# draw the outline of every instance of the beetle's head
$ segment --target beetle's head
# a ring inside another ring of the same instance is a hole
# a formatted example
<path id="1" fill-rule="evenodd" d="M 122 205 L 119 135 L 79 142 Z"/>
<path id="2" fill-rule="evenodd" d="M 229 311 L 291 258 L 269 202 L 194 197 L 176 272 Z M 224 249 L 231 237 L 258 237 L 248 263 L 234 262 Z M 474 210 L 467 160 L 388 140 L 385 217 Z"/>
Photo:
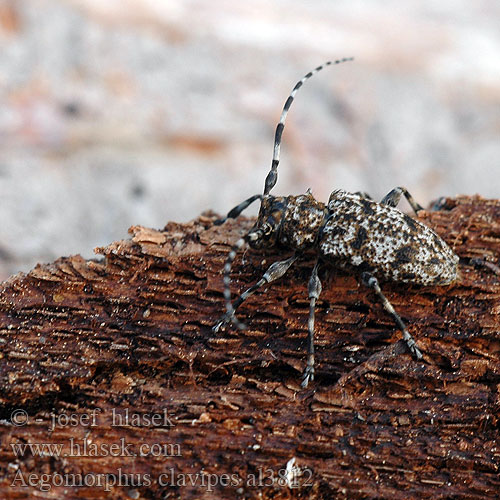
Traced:
<path id="1" fill-rule="evenodd" d="M 265 195 L 262 200 L 258 217 L 255 224 L 248 234 L 248 243 L 253 248 L 269 248 L 275 246 L 277 242 L 281 225 L 283 219 L 286 206 L 286 198 L 282 197 L 276 197 L 269 195 Z"/>

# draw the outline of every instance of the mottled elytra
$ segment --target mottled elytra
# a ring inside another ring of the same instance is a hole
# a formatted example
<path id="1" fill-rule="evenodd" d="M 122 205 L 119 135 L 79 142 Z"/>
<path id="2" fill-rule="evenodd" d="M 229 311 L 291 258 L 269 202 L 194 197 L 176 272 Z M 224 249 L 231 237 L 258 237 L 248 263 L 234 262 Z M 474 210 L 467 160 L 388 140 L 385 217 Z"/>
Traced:
<path id="1" fill-rule="evenodd" d="M 293 263 L 305 252 L 314 252 L 317 256 L 308 285 L 310 305 L 308 327 L 308 355 L 301 386 L 306 387 L 314 378 L 314 333 L 315 307 L 322 288 L 318 273 L 319 266 L 324 265 L 351 270 L 359 275 L 363 284 L 374 290 L 388 313 L 393 317 L 410 351 L 418 360 L 423 356 L 400 317 L 380 289 L 378 278 L 392 281 L 426 285 L 446 285 L 456 281 L 458 274 L 458 257 L 433 230 L 396 208 L 403 194 L 415 213 L 422 209 L 405 188 L 397 187 L 390 192 L 379 202 L 373 201 L 368 195 L 348 192 L 339 189 L 332 192 L 327 204 L 317 201 L 310 192 L 297 196 L 274 196 L 269 193 L 277 182 L 277 170 L 279 162 L 281 139 L 287 114 L 297 92 L 303 83 L 326 66 L 353 60 L 346 58 L 323 64 L 307 74 L 296 84 L 286 101 L 276 128 L 272 164 L 265 181 L 263 195 L 256 194 L 232 209 L 224 219 L 215 222 L 220 225 L 228 218 L 235 218 L 255 200 L 261 200 L 260 211 L 256 222 L 249 232 L 237 241 L 229 253 L 224 269 L 224 293 L 226 312 L 213 328 L 216 333 L 222 325 L 231 322 L 241 328 L 246 326 L 236 318 L 235 311 L 257 289 L 283 276 Z M 288 257 L 271 265 L 260 279 L 231 303 L 230 276 L 232 264 L 238 251 L 246 244 L 253 248 L 276 247 L 293 254 Z"/>

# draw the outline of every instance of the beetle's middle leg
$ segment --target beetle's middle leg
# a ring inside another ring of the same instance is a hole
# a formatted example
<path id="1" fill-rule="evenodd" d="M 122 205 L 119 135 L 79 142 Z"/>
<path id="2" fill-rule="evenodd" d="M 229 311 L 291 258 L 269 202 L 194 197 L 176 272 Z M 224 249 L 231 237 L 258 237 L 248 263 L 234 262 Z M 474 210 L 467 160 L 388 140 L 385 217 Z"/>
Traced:
<path id="1" fill-rule="evenodd" d="M 251 295 L 259 288 L 278 279 L 283 276 L 290 267 L 297 259 L 299 255 L 295 254 L 286 260 L 275 262 L 269 267 L 260 280 L 243 292 L 232 304 L 229 302 L 231 306 L 226 314 L 214 325 L 213 330 L 215 333 L 219 330 L 221 326 L 233 320 L 236 309 Z M 240 328 L 244 328 L 244 325 L 238 322 L 237 324 Z"/>
<path id="2" fill-rule="evenodd" d="M 423 210 L 422 206 L 416 202 L 406 188 L 402 187 L 396 187 L 391 191 L 379 202 L 383 205 L 387 205 L 392 207 L 396 207 L 399 202 L 402 195 L 404 195 L 410 205 L 415 213 L 416 215 L 419 210 Z"/>
<path id="3" fill-rule="evenodd" d="M 418 359 L 422 359 L 422 353 L 418 348 L 415 341 L 407 329 L 401 318 L 394 309 L 392 305 L 381 291 L 377 278 L 368 272 L 363 272 L 361 277 L 364 284 L 375 291 L 375 292 L 381 300 L 384 308 L 394 319 L 397 325 L 401 330 L 403 334 L 403 338 L 412 354 Z"/>
<path id="4" fill-rule="evenodd" d="M 314 380 L 314 331 L 315 309 L 316 302 L 322 290 L 322 286 L 318 276 L 319 261 L 317 261 L 313 269 L 313 271 L 308 284 L 308 293 L 310 301 L 310 307 L 308 325 L 308 349 L 307 364 L 303 374 L 301 386 L 305 389 L 310 381 Z"/>

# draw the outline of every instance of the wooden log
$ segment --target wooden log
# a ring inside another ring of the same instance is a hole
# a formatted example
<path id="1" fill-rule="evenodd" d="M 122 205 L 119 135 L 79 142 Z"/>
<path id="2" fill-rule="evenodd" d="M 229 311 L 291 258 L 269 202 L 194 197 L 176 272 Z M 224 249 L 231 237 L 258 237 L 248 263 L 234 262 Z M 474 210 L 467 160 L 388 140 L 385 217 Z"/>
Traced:
<path id="1" fill-rule="evenodd" d="M 230 327 L 216 335 L 210 328 L 224 311 L 222 269 L 231 245 L 253 222 L 243 218 L 214 227 L 214 214 L 208 213 L 187 224 L 169 223 L 162 231 L 132 226 L 131 238 L 96 250 L 103 258 L 87 261 L 79 256 L 68 257 L 11 278 L 0 287 L 0 498 L 108 499 L 137 498 L 307 498 L 476 499 L 500 496 L 500 419 L 500 285 L 498 269 L 500 250 L 500 202 L 472 196 L 445 200 L 438 211 L 421 212 L 420 219 L 440 233 L 460 257 L 461 282 L 445 287 L 420 287 L 383 282 L 382 288 L 408 326 L 424 355 L 423 361 L 414 360 L 399 340 L 401 335 L 372 292 L 359 284 L 359 278 L 334 269 L 322 275 L 323 288 L 316 314 L 316 379 L 307 390 L 300 390 L 300 376 L 304 367 L 308 309 L 307 286 L 312 261 L 306 259 L 296 264 L 279 282 L 257 292 L 238 312 L 249 328 L 243 332 Z M 284 257 L 276 251 L 266 253 L 248 250 L 237 257 L 232 275 L 234 295 L 257 280 L 271 262 Z M 487 265 L 474 266 L 474 258 L 486 259 Z"/>

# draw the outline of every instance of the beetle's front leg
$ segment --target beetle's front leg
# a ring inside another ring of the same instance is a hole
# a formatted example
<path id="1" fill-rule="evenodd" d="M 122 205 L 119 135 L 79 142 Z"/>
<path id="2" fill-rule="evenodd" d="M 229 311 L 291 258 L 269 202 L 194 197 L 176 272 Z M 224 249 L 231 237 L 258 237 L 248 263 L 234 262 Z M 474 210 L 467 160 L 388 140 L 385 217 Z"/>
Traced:
<path id="1" fill-rule="evenodd" d="M 244 329 L 245 325 L 237 320 L 235 316 L 235 310 L 251 295 L 259 288 L 278 279 L 283 276 L 290 267 L 297 259 L 299 255 L 296 254 L 285 260 L 273 263 L 267 270 L 259 281 L 250 287 L 239 296 L 232 304 L 225 315 L 216 323 L 212 329 L 216 333 L 225 323 L 234 322 L 239 328 Z"/>
<path id="2" fill-rule="evenodd" d="M 361 277 L 364 284 L 375 291 L 381 300 L 384 308 L 394 319 L 397 325 L 401 330 L 403 334 L 403 338 L 412 354 L 418 359 L 422 359 L 422 353 L 418 348 L 415 341 L 407 329 L 401 318 L 394 309 L 392 305 L 381 291 L 377 278 L 370 273 L 364 272 Z"/>

